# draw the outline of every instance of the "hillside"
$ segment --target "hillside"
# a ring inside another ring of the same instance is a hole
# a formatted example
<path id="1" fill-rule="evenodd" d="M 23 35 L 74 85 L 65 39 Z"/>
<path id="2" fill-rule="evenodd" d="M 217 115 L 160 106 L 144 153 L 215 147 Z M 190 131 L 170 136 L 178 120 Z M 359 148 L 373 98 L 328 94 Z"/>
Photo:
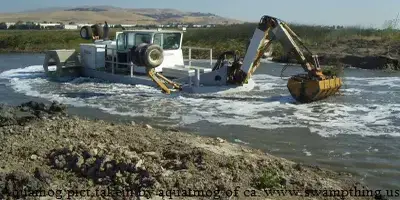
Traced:
<path id="1" fill-rule="evenodd" d="M 142 9 L 120 8 L 108 6 L 97 6 L 93 7 L 83 6 L 82 7 L 68 8 L 53 8 L 34 10 L 17 13 L 0 13 L 0 22 L 5 22 L 30 21 L 40 22 L 44 21 L 70 23 L 68 22 L 96 23 L 106 21 L 113 24 L 156 24 L 163 23 L 161 24 L 172 23 L 184 23 L 207 24 L 224 24 L 241 23 L 241 21 L 222 17 L 211 13 L 190 12 L 186 12 L 173 9 Z"/>

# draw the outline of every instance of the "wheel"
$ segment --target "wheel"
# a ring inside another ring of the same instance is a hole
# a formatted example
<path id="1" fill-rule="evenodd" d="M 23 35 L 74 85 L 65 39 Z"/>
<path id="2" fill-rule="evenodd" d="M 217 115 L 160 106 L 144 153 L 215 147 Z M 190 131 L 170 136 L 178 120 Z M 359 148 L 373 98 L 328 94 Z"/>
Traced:
<path id="1" fill-rule="evenodd" d="M 88 40 L 92 39 L 92 30 L 91 28 L 87 26 L 83 26 L 80 31 L 80 35 L 82 39 Z"/>
<path id="2" fill-rule="evenodd" d="M 95 24 L 91 26 L 91 28 L 93 31 L 93 36 L 98 36 L 99 38 L 103 38 L 103 30 L 101 26 L 97 24 Z"/>
<path id="3" fill-rule="evenodd" d="M 153 68 L 157 67 L 161 65 L 164 59 L 163 55 L 163 51 L 160 46 L 153 44 L 149 44 L 145 50 L 144 55 L 145 55 L 143 59 L 146 67 L 150 67 Z"/>
<path id="4" fill-rule="evenodd" d="M 141 43 L 143 44 L 138 45 L 135 50 L 135 59 L 139 66 L 145 66 L 145 53 L 147 44 L 145 43 Z"/>

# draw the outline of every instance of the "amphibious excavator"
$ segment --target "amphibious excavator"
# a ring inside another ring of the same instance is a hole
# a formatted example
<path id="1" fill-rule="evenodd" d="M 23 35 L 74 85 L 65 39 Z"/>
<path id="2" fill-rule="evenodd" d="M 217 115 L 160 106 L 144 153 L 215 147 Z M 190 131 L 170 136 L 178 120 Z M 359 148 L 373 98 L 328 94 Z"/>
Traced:
<path id="1" fill-rule="evenodd" d="M 234 60 L 227 69 L 227 83 L 232 84 L 237 84 L 241 85 L 246 83 L 259 66 L 261 59 L 274 40 L 281 43 L 285 54 L 291 53 L 294 54 L 297 60 L 306 73 L 292 76 L 288 79 L 287 88 L 294 99 L 302 103 L 307 103 L 324 99 L 337 93 L 343 84 L 341 78 L 330 75 L 325 75 L 321 69 L 318 56 L 313 54 L 306 46 L 300 38 L 285 22 L 274 17 L 268 16 L 263 16 L 260 21 L 251 39 L 245 55 L 243 59 L 238 56 L 237 51 L 228 51 L 219 56 L 218 60 L 214 66 L 213 71 L 217 70 L 221 68 L 227 55 L 233 56 Z M 307 53 L 303 53 L 302 47 Z M 174 82 L 168 81 L 169 85 Z M 180 84 L 174 84 L 175 87 Z"/>
<path id="2" fill-rule="evenodd" d="M 342 85 L 342 80 L 338 77 L 324 74 L 319 63 L 318 56 L 313 54 L 289 26 L 283 21 L 274 17 L 268 16 L 263 16 L 257 26 L 250 41 L 244 58 L 240 58 L 236 51 L 228 51 L 220 55 L 212 71 L 201 75 L 203 83 L 212 85 L 219 84 L 222 80 L 225 85 L 245 85 L 259 66 L 261 59 L 274 40 L 281 43 L 285 54 L 293 53 L 297 60 L 306 73 L 292 76 L 288 79 L 287 87 L 293 98 L 299 102 L 306 103 L 323 99 L 328 97 L 338 92 Z M 146 73 L 165 93 L 170 94 L 171 90 L 165 85 L 170 84 L 174 89 L 181 90 L 183 83 L 178 80 L 171 80 L 154 69 L 164 61 L 163 49 L 156 45 L 147 43 L 131 48 L 131 61 L 134 65 L 146 67 Z M 234 57 L 233 62 L 228 62 L 225 57 L 230 55 Z"/>
<path id="3" fill-rule="evenodd" d="M 238 84 L 242 84 L 247 81 L 259 66 L 262 56 L 272 43 L 274 41 L 279 41 L 283 48 L 285 54 L 293 53 L 301 66 L 305 70 L 306 74 L 300 74 L 290 77 L 288 81 L 287 86 L 293 98 L 300 102 L 305 103 L 323 99 L 337 93 L 343 84 L 341 78 L 334 76 L 326 75 L 322 72 L 317 55 L 315 55 L 305 46 L 303 42 L 285 22 L 274 17 L 268 16 L 263 16 L 260 21 L 253 35 L 242 63 L 239 59 L 236 58 L 231 68 L 229 77 L 231 83 Z M 302 50 L 297 44 L 298 42 L 305 50 L 307 54 L 304 54 Z M 235 55 L 234 53 L 230 52 L 228 53 Z"/>

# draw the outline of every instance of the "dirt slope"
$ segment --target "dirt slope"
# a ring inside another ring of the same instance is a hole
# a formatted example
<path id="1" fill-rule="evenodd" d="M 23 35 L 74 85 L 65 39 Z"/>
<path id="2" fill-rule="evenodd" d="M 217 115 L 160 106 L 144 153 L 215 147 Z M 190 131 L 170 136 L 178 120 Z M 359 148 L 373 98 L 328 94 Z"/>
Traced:
<path id="1" fill-rule="evenodd" d="M 12 192 L 24 189 L 42 191 L 42 195 L 64 198 L 68 196 L 80 200 L 84 196 L 88 199 L 122 199 L 122 191 L 132 199 L 136 196 L 145 196 L 152 199 L 159 199 L 163 196 L 175 199 L 224 199 L 230 196 L 234 199 L 304 199 L 304 196 L 311 195 L 314 190 L 321 190 L 319 194 L 311 199 L 341 199 L 342 194 L 347 199 L 373 199 L 373 197 L 351 197 L 339 191 L 329 193 L 328 189 L 338 190 L 367 189 L 349 174 L 332 172 L 315 166 L 306 166 L 267 154 L 257 150 L 229 143 L 219 138 L 207 138 L 185 133 L 172 129 L 167 130 L 155 129 L 148 125 L 124 124 L 114 124 L 109 122 L 88 120 L 75 117 L 68 117 L 65 113 L 65 106 L 56 103 L 46 105 L 30 102 L 17 107 L 0 106 L 0 192 L 0 198 L 23 197 L 25 193 Z M 285 197 L 275 192 L 275 196 L 268 195 L 269 189 L 277 189 L 287 193 Z"/>

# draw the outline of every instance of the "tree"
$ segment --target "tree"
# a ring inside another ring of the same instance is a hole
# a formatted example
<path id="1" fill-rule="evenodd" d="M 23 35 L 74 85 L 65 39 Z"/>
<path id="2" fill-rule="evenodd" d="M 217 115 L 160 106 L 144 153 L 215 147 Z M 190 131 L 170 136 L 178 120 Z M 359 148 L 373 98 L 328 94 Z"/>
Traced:
<path id="1" fill-rule="evenodd" d="M 1 22 L 0 25 L 0 29 L 4 30 L 8 28 L 6 23 L 5 22 Z"/>

